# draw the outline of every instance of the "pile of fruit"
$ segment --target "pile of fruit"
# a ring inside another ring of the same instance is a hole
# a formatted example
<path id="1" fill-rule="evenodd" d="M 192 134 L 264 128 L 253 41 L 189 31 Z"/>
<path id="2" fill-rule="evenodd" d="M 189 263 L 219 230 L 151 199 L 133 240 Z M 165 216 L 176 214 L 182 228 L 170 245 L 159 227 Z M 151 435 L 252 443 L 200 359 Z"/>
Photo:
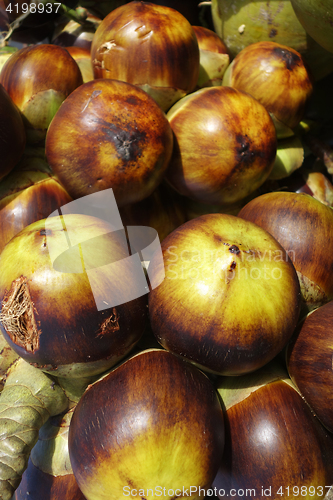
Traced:
<path id="1" fill-rule="evenodd" d="M 80 0 L 16 2 L 1 0 L 0 11 L 2 41 L 0 69 L 0 436 L 0 500 L 102 500 L 176 498 L 333 499 L 333 183 L 333 7 L 330 0 L 252 1 L 245 0 L 171 1 Z"/>

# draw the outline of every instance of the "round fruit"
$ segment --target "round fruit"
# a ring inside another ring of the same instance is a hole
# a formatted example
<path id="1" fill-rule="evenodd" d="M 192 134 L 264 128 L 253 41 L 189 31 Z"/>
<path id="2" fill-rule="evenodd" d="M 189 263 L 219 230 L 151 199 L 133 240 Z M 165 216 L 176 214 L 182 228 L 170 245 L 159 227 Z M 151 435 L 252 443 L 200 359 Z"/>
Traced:
<path id="1" fill-rule="evenodd" d="M 91 216 L 76 214 L 67 214 L 38 221 L 28 226 L 10 240 L 2 252 L 0 264 L 0 294 L 2 305 L 0 317 L 5 338 L 14 351 L 31 364 L 45 371 L 59 376 L 78 377 L 101 373 L 124 357 L 134 346 L 140 338 L 145 328 L 147 315 L 146 296 L 138 293 L 129 256 L 126 238 L 121 231 L 116 231 L 106 222 Z"/>
<path id="2" fill-rule="evenodd" d="M 198 498 L 197 489 L 209 487 L 215 476 L 222 456 L 224 443 L 224 423 L 222 409 L 214 387 L 208 377 L 194 367 L 170 353 L 159 349 L 148 349 L 133 356 L 89 387 L 75 408 L 69 430 L 69 455 L 74 474 L 80 488 L 87 500 L 117 500 L 125 496 L 132 499 L 163 495 L 166 500 L 177 498 L 185 490 L 190 499 Z"/>
<path id="3" fill-rule="evenodd" d="M 87 82 L 74 91 L 66 100 L 56 114 L 48 130 L 46 138 L 46 157 L 51 167 L 67 191 L 74 199 L 112 187 L 118 206 L 121 206 L 141 201 L 152 193 L 163 178 L 172 153 L 173 139 L 171 127 L 164 113 L 152 98 L 138 87 L 125 82 L 107 79 L 98 79 Z"/>
<path id="4" fill-rule="evenodd" d="M 223 79 L 223 84 L 248 93 L 258 100 L 270 113 L 275 123 L 280 138 L 294 133 L 289 129 L 294 129 L 304 117 L 306 106 L 313 92 L 313 80 L 310 72 L 300 53 L 289 47 L 273 42 L 258 42 L 250 45 L 242 50 L 235 58 L 225 72 Z"/>
<path id="5" fill-rule="evenodd" d="M 262 185 L 272 171 L 276 155 L 277 145 L 275 126 L 267 110 L 255 99 L 244 92 L 228 87 L 219 86 L 200 89 L 177 102 L 169 111 L 167 116 L 175 137 L 173 154 L 165 178 L 177 192 L 196 201 L 212 204 L 227 205 L 233 204 L 245 198 Z"/>
<path id="6" fill-rule="evenodd" d="M 164 265 L 156 264 L 152 259 L 149 269 L 158 280 L 165 272 L 165 277 L 161 284 L 150 292 L 148 300 L 151 326 L 155 336 L 163 347 L 211 372 L 227 375 L 238 375 L 258 369 L 280 352 L 289 340 L 297 324 L 300 308 L 300 291 L 296 271 L 281 245 L 262 228 L 232 215 L 220 214 L 210 214 L 201 216 L 182 225 L 163 240 L 162 245 Z"/>
<path id="7" fill-rule="evenodd" d="M 255 223 L 263 228 L 275 237 L 287 252 L 295 267 L 300 281 L 304 307 L 312 309 L 333 299 L 333 210 L 308 194 L 278 191 L 264 194 L 253 199 L 242 208 L 238 215 L 242 218 Z"/>
<path id="8" fill-rule="evenodd" d="M 298 327 L 287 349 L 287 365 L 290 376 L 304 398 L 324 426 L 331 432 L 333 432 L 333 412 L 332 389 L 333 383 L 332 368 L 333 324 L 333 302 L 331 301 L 326 304 L 316 309 L 304 319 Z"/>
<path id="9" fill-rule="evenodd" d="M 137 85 L 151 95 L 165 112 L 174 102 L 195 89 L 199 73 L 199 49 L 197 39 L 190 23 L 181 13 L 174 9 L 148 2 L 138 1 L 132 1 L 114 10 L 103 19 L 94 36 L 91 48 L 91 55 L 95 78 L 110 78 L 124 81 Z"/>

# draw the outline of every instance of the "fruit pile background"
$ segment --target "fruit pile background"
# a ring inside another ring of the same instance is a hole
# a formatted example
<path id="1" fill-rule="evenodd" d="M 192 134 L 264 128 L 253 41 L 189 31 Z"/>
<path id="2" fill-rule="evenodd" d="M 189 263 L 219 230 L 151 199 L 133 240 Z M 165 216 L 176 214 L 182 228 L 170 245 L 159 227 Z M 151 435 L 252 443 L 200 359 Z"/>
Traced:
<path id="1" fill-rule="evenodd" d="M 333 499 L 333 76 L 333 7 L 330 0 L 234 1 L 161 0 L 154 2 L 115 0 L 18 1 L 0 0 L 0 458 L 0 500 L 105 500 L 165 498 L 314 499 Z"/>

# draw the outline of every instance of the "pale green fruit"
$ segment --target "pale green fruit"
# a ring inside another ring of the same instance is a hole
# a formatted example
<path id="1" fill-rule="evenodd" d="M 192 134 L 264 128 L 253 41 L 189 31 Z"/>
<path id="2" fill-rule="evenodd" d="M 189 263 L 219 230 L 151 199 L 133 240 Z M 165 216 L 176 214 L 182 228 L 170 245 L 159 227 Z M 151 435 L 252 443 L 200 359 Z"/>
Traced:
<path id="1" fill-rule="evenodd" d="M 320 79 L 333 71 L 333 55 L 318 44 L 309 36 L 299 21 L 295 13 L 290 0 L 274 1 L 223 0 L 212 0 L 212 16 L 215 31 L 224 41 L 233 57 L 249 44 L 261 41 L 272 41 L 289 46 L 302 54 L 309 65 L 316 80 Z"/>
<path id="2" fill-rule="evenodd" d="M 332 0 L 290 0 L 298 19 L 308 34 L 325 49 L 333 53 L 333 9 Z"/>
<path id="3" fill-rule="evenodd" d="M 273 169 L 269 177 L 269 180 L 277 180 L 282 179 L 288 177 L 303 164 L 304 158 L 304 150 L 301 139 L 296 136 L 288 138 L 279 140 L 278 142 L 277 153 Z"/>

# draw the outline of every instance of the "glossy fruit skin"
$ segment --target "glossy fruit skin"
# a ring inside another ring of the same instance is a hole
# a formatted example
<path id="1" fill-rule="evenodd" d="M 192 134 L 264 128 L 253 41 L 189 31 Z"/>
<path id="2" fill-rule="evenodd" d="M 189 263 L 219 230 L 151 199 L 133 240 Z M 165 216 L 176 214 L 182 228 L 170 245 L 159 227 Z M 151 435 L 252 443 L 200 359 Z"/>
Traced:
<path id="1" fill-rule="evenodd" d="M 94 36 L 91 48 L 91 55 L 95 78 L 110 78 L 124 81 L 137 85 L 152 95 L 164 111 L 170 108 L 174 102 L 195 89 L 199 72 L 199 49 L 195 34 L 189 21 L 177 10 L 148 2 L 132 1 L 116 9 L 103 19 Z"/>
<path id="2" fill-rule="evenodd" d="M 326 304 L 318 308 L 306 317 L 297 328 L 286 351 L 286 359 L 289 375 L 308 404 L 324 426 L 331 432 L 333 431 L 332 386 L 333 382 L 332 373 L 332 354 L 333 332 L 332 326 L 333 322 L 333 302 L 331 301 Z"/>
<path id="3" fill-rule="evenodd" d="M 125 293 L 124 287 L 134 287 L 130 276 L 124 281 L 127 265 L 123 259 L 128 257 L 128 247 L 125 239 L 104 221 L 94 217 L 77 214 L 70 214 L 63 217 L 51 217 L 46 225 L 45 218 L 28 226 L 10 240 L 2 252 L 0 268 L 0 294 L 2 302 L 2 332 L 10 346 L 29 363 L 47 372 L 66 377 L 88 376 L 101 373 L 120 360 L 132 349 L 143 333 L 147 318 L 147 299 L 145 295 L 113 307 L 99 310 L 94 297 L 101 295 L 107 301 L 114 302 L 114 295 L 110 298 L 109 283 L 116 284 L 118 293 Z M 21 291 L 21 297 L 28 297 L 28 307 L 23 315 L 18 314 L 19 331 L 8 328 L 3 315 L 16 315 L 16 304 Z M 94 269 L 104 265 L 105 272 L 92 277 L 83 272 L 77 245 L 69 247 L 65 237 L 62 220 L 72 241 L 80 241 L 84 254 L 85 269 Z M 118 266 L 115 270 L 105 265 L 122 259 L 120 277 Z M 59 255 L 52 263 L 49 251 L 50 246 Z"/>
<path id="4" fill-rule="evenodd" d="M 276 500 L 290 496 L 297 498 L 303 485 L 302 496 L 308 500 L 323 498 L 327 491 L 324 486 L 332 484 L 332 436 L 321 425 L 297 391 L 283 380 L 277 380 L 253 390 L 246 399 L 225 410 L 225 418 L 228 423 L 225 450 L 219 471 L 212 486 L 233 494 L 232 488 L 236 490 L 235 499 L 242 499 L 241 492 L 252 489 L 251 498 L 258 500 L 267 497 Z"/>
<path id="5" fill-rule="evenodd" d="M 170 353 L 160 349 L 144 350 L 127 360 L 100 380 L 90 386 L 80 400 L 74 411 L 69 431 L 69 453 L 73 471 L 79 485 L 87 500 L 116 499 L 124 495 L 135 498 L 134 494 L 128 496 L 125 487 L 131 490 L 166 488 L 165 499 L 175 497 L 167 491 L 192 486 L 209 487 L 216 473 L 223 452 L 224 440 L 224 425 L 222 409 L 212 382 L 199 370 Z M 199 498 L 193 492 L 189 498 Z"/>
<path id="6" fill-rule="evenodd" d="M 274 42 L 264 41 L 251 44 L 242 50 L 234 59 L 224 76 L 224 84 L 249 93 L 260 102 L 273 115 L 281 122 L 292 129 L 296 127 L 304 116 L 306 105 L 313 92 L 313 80 L 312 75 L 307 65 L 304 61 L 300 53 L 289 47 Z"/>
<path id="7" fill-rule="evenodd" d="M 50 89 L 58 90 L 66 97 L 76 88 L 82 83 L 81 75 L 75 62 L 64 48 L 50 44 L 41 44 L 25 47 L 14 53 L 12 57 L 8 60 L 2 69 L 0 79 L 2 84 L 18 107 L 22 110 L 29 99 L 37 92 Z"/>
<path id="8" fill-rule="evenodd" d="M 0 153 L 1 155 L 0 176 L 0 180 L 6 176 L 15 166 L 22 156 L 26 143 L 26 135 L 24 125 L 19 111 L 8 93 L 0 83 L 0 119 L 1 141 Z"/>
<path id="9" fill-rule="evenodd" d="M 68 97 L 56 114 L 47 132 L 45 149 L 47 159 L 52 169 L 68 192 L 74 199 L 109 188 L 113 189 L 118 206 L 134 203 L 142 200 L 151 194 L 162 180 L 171 157 L 173 144 L 172 130 L 164 113 L 150 96 L 138 87 L 125 82 L 108 79 L 97 79 L 84 84 Z"/>
<path id="10" fill-rule="evenodd" d="M 227 205 L 235 203 L 251 194 L 267 179 L 273 167 L 276 155 L 277 142 L 274 124 L 266 109 L 256 100 L 248 94 L 233 88 L 220 86 L 200 89 L 177 102 L 168 112 L 167 116 L 175 137 L 173 153 L 165 178 L 177 192 L 195 201 L 212 204 Z"/>
<path id="11" fill-rule="evenodd" d="M 81 73 L 77 64 L 64 48 L 50 44 L 35 44 L 21 49 L 14 53 L 12 57 L 8 59 L 2 68 L 0 75 L 0 81 L 22 114 L 26 130 L 38 130 L 43 138 L 52 117 L 62 101 L 75 89 L 83 83 Z"/>
<path id="12" fill-rule="evenodd" d="M 242 208 L 238 215 L 242 218 L 254 222 L 272 234 L 286 250 L 295 267 L 301 282 L 301 286 L 304 303 L 311 309 L 327 302 L 333 299 L 333 282 L 332 278 L 333 268 L 333 212 L 331 208 L 323 204 L 308 194 L 279 191 L 264 194 L 252 200 Z"/>
<path id="13" fill-rule="evenodd" d="M 0 253 L 9 240 L 31 223 L 44 218 L 51 214 L 53 211 L 71 201 L 72 199 L 49 168 L 44 157 L 39 156 L 32 151 L 30 157 L 27 153 L 26 149 L 20 161 L 7 177 L 0 184 Z"/>
<path id="14" fill-rule="evenodd" d="M 316 80 L 323 78 L 333 71 L 333 58 L 331 53 L 327 51 L 308 35 L 296 15 L 290 0 L 280 0 L 277 4 L 274 0 L 249 2 L 248 0 L 212 0 L 212 15 L 215 31 L 224 40 L 233 59 L 242 49 L 253 43 L 264 41 L 270 41 L 288 46 L 301 53 L 309 65 Z"/>
<path id="15" fill-rule="evenodd" d="M 226 375 L 238 375 L 258 369 L 278 354 L 289 340 L 296 326 L 300 309 L 300 293 L 298 279 L 294 268 L 277 241 L 256 225 L 227 214 L 211 214 L 198 217 L 184 224 L 171 233 L 162 243 L 164 266 L 154 265 L 154 259 L 150 265 L 151 272 L 158 278 L 161 272 L 165 272 L 164 282 L 150 292 L 148 299 L 150 321 L 153 332 L 159 343 L 166 349 L 194 363 L 205 371 Z"/>
<path id="16" fill-rule="evenodd" d="M 298 19 L 308 34 L 320 44 L 324 48 L 333 54 L 333 20 L 332 5 L 330 0 L 322 0 L 319 2 L 315 0 L 290 0 Z"/>

